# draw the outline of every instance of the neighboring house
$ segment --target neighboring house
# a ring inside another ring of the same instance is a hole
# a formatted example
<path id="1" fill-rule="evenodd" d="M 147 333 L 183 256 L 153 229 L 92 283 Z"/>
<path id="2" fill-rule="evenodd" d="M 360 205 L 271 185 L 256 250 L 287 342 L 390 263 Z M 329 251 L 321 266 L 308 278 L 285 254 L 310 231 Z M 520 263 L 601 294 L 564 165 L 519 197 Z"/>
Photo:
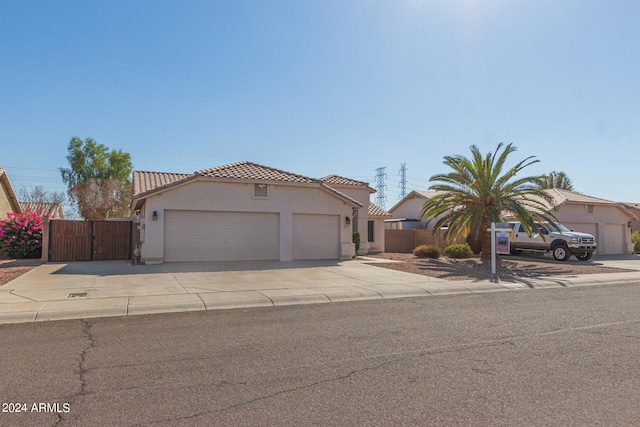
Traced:
<path id="1" fill-rule="evenodd" d="M 548 189 L 548 193 L 553 197 L 553 204 L 549 208 L 551 213 L 556 216 L 559 222 L 574 230 L 591 234 L 595 236 L 598 243 L 597 254 L 624 254 L 633 252 L 633 246 L 631 242 L 631 226 L 634 220 L 639 220 L 624 204 L 559 189 Z M 388 211 L 392 214 L 393 219 L 385 221 L 388 229 L 400 229 L 425 228 L 425 220 L 419 218 L 419 213 L 426 200 L 438 193 L 427 191 L 413 191 Z M 431 221 L 426 228 L 432 228 L 435 221 Z"/>
<path id="2" fill-rule="evenodd" d="M 630 222 L 632 232 L 640 232 L 640 203 L 633 203 L 629 202 L 627 203 L 623 203 L 623 206 L 631 212 L 636 218 Z"/>
<path id="3" fill-rule="evenodd" d="M 320 179 L 326 184 L 338 191 L 358 201 L 362 206 L 357 210 L 353 216 L 353 231 L 360 233 L 360 249 L 357 255 L 365 255 L 369 253 L 384 252 L 384 233 L 376 232 L 376 223 L 378 228 L 384 227 L 384 218 L 391 215 L 375 205 L 373 209 L 370 200 L 370 195 L 376 192 L 365 182 L 359 181 L 335 175 L 330 175 Z"/>
<path id="4" fill-rule="evenodd" d="M 364 204 L 320 180 L 249 162 L 240 162 L 186 174 L 134 171 L 132 208 L 138 216 L 140 225 L 140 255 L 145 263 L 193 261 L 278 260 L 283 261 L 317 259 L 349 259 L 355 254 L 352 233 L 353 212 L 362 209 Z"/>
<path id="5" fill-rule="evenodd" d="M 386 219 L 385 224 L 387 229 L 407 230 L 412 229 L 432 229 L 436 221 L 431 221 L 427 225 L 427 220 L 420 218 L 420 212 L 425 202 L 438 193 L 433 191 L 420 191 L 416 190 L 411 192 L 390 209 L 388 210 L 393 219 Z"/>
<path id="6" fill-rule="evenodd" d="M 19 202 L 20 206 L 23 211 L 27 211 L 34 212 L 41 216 L 48 216 L 55 219 L 61 220 L 65 219 L 64 218 L 62 207 L 59 203 L 46 203 L 24 202 Z"/>
<path id="7" fill-rule="evenodd" d="M 3 168 L 0 168 L 0 219 L 4 219 L 7 218 L 7 214 L 10 212 L 22 213 L 22 210 L 9 180 L 8 176 L 6 172 Z"/>
<path id="8" fill-rule="evenodd" d="M 547 190 L 554 200 L 553 204 L 558 210 L 552 212 L 561 223 L 573 230 L 591 234 L 596 237 L 598 248 L 596 254 L 625 254 L 633 252 L 633 245 L 631 241 L 631 221 L 638 219 L 634 214 L 621 203 L 593 197 L 561 189 L 552 189 Z"/>

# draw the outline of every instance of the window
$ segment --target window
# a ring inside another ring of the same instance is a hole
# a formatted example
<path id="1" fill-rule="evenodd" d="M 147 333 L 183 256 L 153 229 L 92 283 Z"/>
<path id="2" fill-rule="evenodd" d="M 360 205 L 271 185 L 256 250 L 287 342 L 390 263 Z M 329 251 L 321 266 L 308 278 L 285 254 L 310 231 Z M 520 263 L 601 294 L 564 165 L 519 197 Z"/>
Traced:
<path id="1" fill-rule="evenodd" d="M 595 209 L 595 206 L 591 204 L 589 205 L 587 205 L 587 213 L 589 214 L 593 214 Z"/>
<path id="2" fill-rule="evenodd" d="M 254 185 L 254 197 L 262 197 L 264 198 L 268 197 L 268 188 L 267 184 L 261 183 L 259 183 Z"/>
<path id="3" fill-rule="evenodd" d="M 374 242 L 374 221 L 369 220 L 368 223 L 368 242 Z"/>

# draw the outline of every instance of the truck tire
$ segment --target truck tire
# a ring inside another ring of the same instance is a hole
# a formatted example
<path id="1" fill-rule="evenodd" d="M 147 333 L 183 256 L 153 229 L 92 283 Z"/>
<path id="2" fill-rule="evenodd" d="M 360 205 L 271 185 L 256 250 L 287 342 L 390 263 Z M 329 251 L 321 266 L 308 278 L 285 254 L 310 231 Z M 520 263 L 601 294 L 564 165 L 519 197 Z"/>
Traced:
<path id="1" fill-rule="evenodd" d="M 571 253 L 569 249 L 566 245 L 562 244 L 556 246 L 552 249 L 552 253 L 554 258 L 559 261 L 566 261 L 571 257 Z"/>
<path id="2" fill-rule="evenodd" d="M 593 253 L 579 253 L 581 254 L 576 254 L 576 258 L 581 261 L 586 261 L 590 260 L 593 256 Z"/>

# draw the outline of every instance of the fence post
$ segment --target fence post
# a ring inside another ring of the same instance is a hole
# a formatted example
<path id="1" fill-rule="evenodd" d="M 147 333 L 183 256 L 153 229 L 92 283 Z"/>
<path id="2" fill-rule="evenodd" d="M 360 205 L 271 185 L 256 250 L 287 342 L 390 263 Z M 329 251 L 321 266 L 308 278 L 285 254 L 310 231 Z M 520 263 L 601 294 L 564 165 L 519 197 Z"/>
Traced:
<path id="1" fill-rule="evenodd" d="M 49 258 L 50 242 L 50 229 L 51 225 L 50 223 L 50 219 L 48 215 L 44 215 L 42 218 L 42 223 L 43 227 L 42 232 L 42 246 L 41 259 L 43 263 L 47 263 Z"/>

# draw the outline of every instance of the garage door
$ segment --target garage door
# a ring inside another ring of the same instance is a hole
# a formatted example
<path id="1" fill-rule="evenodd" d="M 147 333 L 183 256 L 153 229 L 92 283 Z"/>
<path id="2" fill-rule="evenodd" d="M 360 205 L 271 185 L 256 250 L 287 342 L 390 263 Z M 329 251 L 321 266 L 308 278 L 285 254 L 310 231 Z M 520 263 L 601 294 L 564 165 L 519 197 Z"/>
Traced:
<path id="1" fill-rule="evenodd" d="M 339 259 L 340 247 L 340 215 L 294 214 L 293 219 L 293 234 L 294 238 L 293 251 L 293 258 L 297 260 L 324 259 Z"/>
<path id="2" fill-rule="evenodd" d="M 605 239 L 604 246 L 606 254 L 624 254 L 625 238 L 625 233 L 626 225 L 616 224 L 605 224 Z"/>
<path id="3" fill-rule="evenodd" d="M 187 211 L 167 210 L 165 214 L 164 235 L 164 262 L 201 261 L 269 260 L 279 260 L 279 215 L 275 213 Z"/>

